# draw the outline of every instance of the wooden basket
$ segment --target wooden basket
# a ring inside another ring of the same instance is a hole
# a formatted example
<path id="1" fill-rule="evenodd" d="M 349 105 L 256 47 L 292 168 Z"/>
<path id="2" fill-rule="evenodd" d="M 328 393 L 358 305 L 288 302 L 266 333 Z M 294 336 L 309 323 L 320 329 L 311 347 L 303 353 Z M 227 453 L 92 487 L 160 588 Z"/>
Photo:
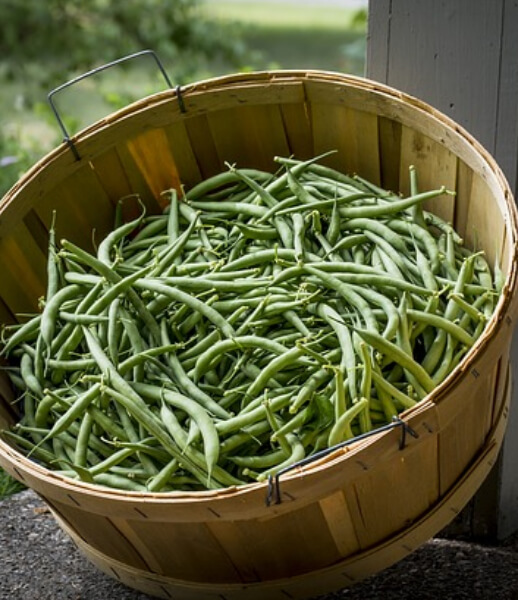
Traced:
<path id="1" fill-rule="evenodd" d="M 37 163 L 0 203 L 0 321 L 11 322 L 17 313 L 34 311 L 45 286 L 47 234 L 53 208 L 59 212 L 59 235 L 89 248 L 94 227 L 98 239 L 111 228 L 116 200 L 137 191 L 152 212 L 161 210 L 161 191 L 172 186 L 189 185 L 224 169 L 224 161 L 273 171 L 275 154 L 304 159 L 335 148 L 339 152 L 327 158 L 327 164 L 347 172 L 355 172 L 392 190 L 408 191 L 408 165 L 417 165 L 422 189 L 445 185 L 458 193 L 451 203 L 430 207 L 454 223 L 469 245 L 485 249 L 490 265 L 498 257 L 505 276 L 505 288 L 487 329 L 459 366 L 434 392 L 401 417 L 419 436 L 407 436 L 401 445 L 403 428 L 395 427 L 358 442 L 312 464 L 283 475 L 279 480 L 280 503 L 266 504 L 267 484 L 254 484 L 215 492 L 154 494 L 115 491 L 65 479 L 33 463 L 4 441 L 0 441 L 0 465 L 43 497 L 66 532 L 93 563 L 122 582 L 156 597 L 182 599 L 303 598 L 345 587 L 384 568 L 407 555 L 449 523 L 474 494 L 495 461 L 504 434 L 510 396 L 509 351 L 516 310 L 517 214 L 509 187 L 491 156 L 458 125 L 422 102 L 390 88 L 363 79 L 325 72 L 283 71 L 227 76 L 185 86 L 151 96 L 93 125 L 72 139 L 79 161 L 66 143 Z M 0 425 L 5 426 L 14 419 L 8 382 L 1 379 Z"/>

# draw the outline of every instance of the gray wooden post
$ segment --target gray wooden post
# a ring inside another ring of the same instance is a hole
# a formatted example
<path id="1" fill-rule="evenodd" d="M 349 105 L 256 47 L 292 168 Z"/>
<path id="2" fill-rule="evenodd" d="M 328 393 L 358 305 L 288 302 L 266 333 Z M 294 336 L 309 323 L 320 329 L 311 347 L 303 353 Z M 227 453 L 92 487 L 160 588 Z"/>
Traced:
<path id="1" fill-rule="evenodd" d="M 422 99 L 451 117 L 477 138 L 495 158 L 505 173 L 517 198 L 518 184 L 518 2 L 511 0 L 370 0 L 366 76 L 385 83 Z M 518 387 L 514 385 L 508 429 L 498 463 L 463 514 L 459 528 L 475 537 L 503 539 L 518 529 Z M 512 354 L 514 381 L 518 383 L 518 344 L 515 337 Z"/>

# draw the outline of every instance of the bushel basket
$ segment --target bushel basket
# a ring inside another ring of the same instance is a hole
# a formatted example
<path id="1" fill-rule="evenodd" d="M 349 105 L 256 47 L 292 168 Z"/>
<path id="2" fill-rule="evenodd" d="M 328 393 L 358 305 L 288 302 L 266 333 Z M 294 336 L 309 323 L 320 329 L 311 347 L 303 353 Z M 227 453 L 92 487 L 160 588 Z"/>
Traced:
<path id="1" fill-rule="evenodd" d="M 364 79 L 317 71 L 273 71 L 216 78 L 155 94 L 97 122 L 43 158 L 13 187 L 0 204 L 0 322 L 12 323 L 19 314 L 34 313 L 45 289 L 47 237 L 54 209 L 58 213 L 59 236 L 91 249 L 93 228 L 99 240 L 112 228 L 116 203 L 123 196 L 138 193 L 150 213 L 163 210 L 163 189 L 189 187 L 225 169 L 225 162 L 274 172 L 274 156 L 310 158 L 334 149 L 322 162 L 345 173 L 355 173 L 384 188 L 407 194 L 409 165 L 417 166 L 422 190 L 444 185 L 457 193 L 450 201 L 429 207 L 454 225 L 470 248 L 483 249 L 489 264 L 499 263 L 506 279 L 496 310 L 482 335 L 452 373 L 423 400 L 400 415 L 401 421 L 271 481 L 212 491 L 157 494 L 113 490 L 65 478 L 32 462 L 5 440 L 0 439 L 0 465 L 46 500 L 61 527 L 95 565 L 121 582 L 156 597 L 194 600 L 304 598 L 345 587 L 398 561 L 446 526 L 472 497 L 495 462 L 504 434 L 510 396 L 509 352 L 516 311 L 516 211 L 509 187 L 492 157 L 460 126 L 422 102 L 395 90 Z M 0 428 L 16 422 L 16 408 L 7 378 L 0 381 Z"/>

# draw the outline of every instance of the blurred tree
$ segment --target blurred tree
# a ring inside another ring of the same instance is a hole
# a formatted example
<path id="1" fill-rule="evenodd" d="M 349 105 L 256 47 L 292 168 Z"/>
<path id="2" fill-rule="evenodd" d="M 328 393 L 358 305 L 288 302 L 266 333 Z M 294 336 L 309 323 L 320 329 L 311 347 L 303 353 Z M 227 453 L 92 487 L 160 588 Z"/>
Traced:
<path id="1" fill-rule="evenodd" d="M 238 66 L 243 63 L 246 48 L 234 31 L 230 32 L 225 26 L 208 21 L 200 9 L 202 0 L 55 0 L 1 0 L 0 5 L 0 66 L 4 76 L 14 78 L 24 74 L 37 79 L 40 84 L 47 86 L 56 80 L 61 82 L 72 73 L 85 71 L 95 66 L 147 48 L 155 50 L 162 60 L 170 64 L 176 82 L 184 82 L 201 68 L 208 58 L 220 57 L 231 64 Z"/>

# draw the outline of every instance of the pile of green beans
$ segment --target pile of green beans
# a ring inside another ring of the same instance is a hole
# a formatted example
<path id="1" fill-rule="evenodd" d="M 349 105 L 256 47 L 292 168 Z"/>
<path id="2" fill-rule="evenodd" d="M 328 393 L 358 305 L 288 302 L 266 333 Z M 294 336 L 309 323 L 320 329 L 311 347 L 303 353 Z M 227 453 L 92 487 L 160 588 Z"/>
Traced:
<path id="1" fill-rule="evenodd" d="M 498 267 L 491 271 L 482 252 L 469 252 L 452 226 L 422 207 L 425 200 L 454 201 L 446 189 L 419 191 L 416 170 L 410 169 L 411 196 L 401 197 L 356 176 L 345 175 L 323 165 L 319 157 L 306 161 L 277 157 L 277 173 L 232 167 L 184 191 L 167 190 L 168 209 L 159 215 L 142 214 L 130 222 L 121 221 L 121 199 L 114 228 L 91 253 L 64 239 L 58 245 L 53 223 L 49 237 L 48 284 L 41 312 L 20 324 L 3 327 L 1 356 L 9 358 L 8 372 L 20 403 L 21 420 L 3 435 L 34 460 L 71 478 L 124 490 L 158 492 L 216 489 L 260 481 L 303 458 L 386 424 L 427 396 L 456 366 L 482 332 L 495 307 L 501 285 Z"/>

